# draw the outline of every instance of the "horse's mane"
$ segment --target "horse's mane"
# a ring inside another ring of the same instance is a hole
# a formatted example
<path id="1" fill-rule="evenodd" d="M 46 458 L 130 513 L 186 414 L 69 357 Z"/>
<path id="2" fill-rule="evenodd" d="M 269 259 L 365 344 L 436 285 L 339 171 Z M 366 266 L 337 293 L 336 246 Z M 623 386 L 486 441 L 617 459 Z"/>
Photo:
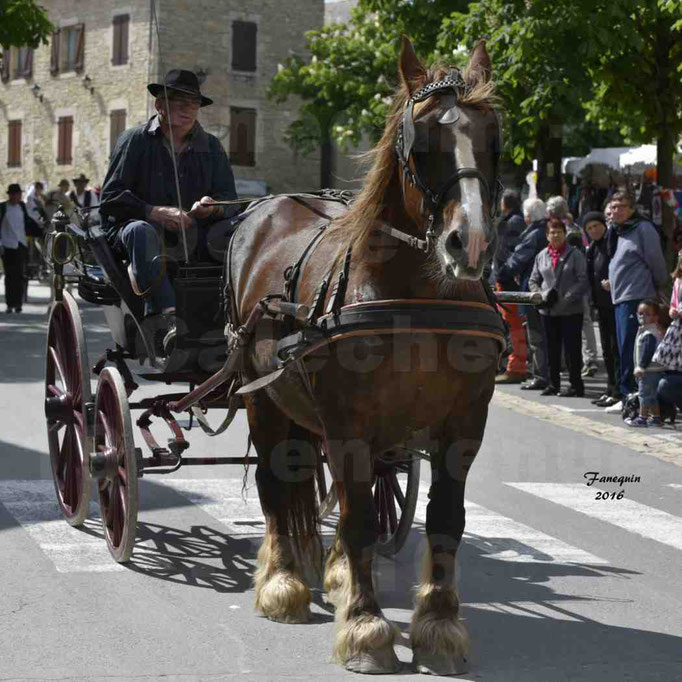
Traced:
<path id="1" fill-rule="evenodd" d="M 399 85 L 394 96 L 383 135 L 377 145 L 372 150 L 361 155 L 374 160 L 367 174 L 361 190 L 346 214 L 335 220 L 330 229 L 330 233 L 343 232 L 356 253 L 358 247 L 366 243 L 385 206 L 385 198 L 390 184 L 395 174 L 397 163 L 395 144 L 398 130 L 408 98 L 408 94 L 403 86 Z M 471 72 L 467 67 L 462 74 L 464 80 L 468 85 L 458 96 L 458 102 L 463 105 L 474 107 L 493 107 L 497 102 L 495 95 L 495 83 L 491 80 L 486 80 L 480 72 Z M 443 79 L 453 67 L 439 64 L 428 69 L 426 79 L 418 85 L 421 86 Z"/>

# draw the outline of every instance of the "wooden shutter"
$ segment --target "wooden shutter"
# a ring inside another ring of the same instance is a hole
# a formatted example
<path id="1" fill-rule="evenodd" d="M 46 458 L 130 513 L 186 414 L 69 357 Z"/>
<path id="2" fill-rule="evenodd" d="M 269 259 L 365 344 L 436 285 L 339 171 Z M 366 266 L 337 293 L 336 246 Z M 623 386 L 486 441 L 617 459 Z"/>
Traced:
<path id="1" fill-rule="evenodd" d="M 113 20 L 113 54 L 112 63 L 115 65 L 127 64 L 128 60 L 129 24 L 129 15 L 123 15 L 115 16 Z"/>
<path id="2" fill-rule="evenodd" d="M 112 154 L 115 148 L 117 140 L 124 131 L 126 126 L 126 109 L 120 110 L 112 110 L 110 114 L 110 154 Z"/>
<path id="3" fill-rule="evenodd" d="M 2 55 L 2 63 L 1 78 L 2 82 L 8 82 L 10 78 L 10 56 L 11 52 L 9 48 L 4 48 Z"/>
<path id="4" fill-rule="evenodd" d="M 60 30 L 58 30 L 53 32 L 52 36 L 51 57 L 50 73 L 53 75 L 57 75 L 59 72 L 59 65 L 60 43 Z"/>
<path id="5" fill-rule="evenodd" d="M 13 121 L 9 121 L 8 128 L 8 167 L 21 167 L 21 139 L 22 123 L 19 119 Z"/>
<path id="6" fill-rule="evenodd" d="M 83 71 L 84 65 L 84 41 L 85 35 L 83 22 L 75 26 L 73 29 L 76 33 L 76 52 L 74 62 L 74 70 L 79 73 Z"/>
<path id="7" fill-rule="evenodd" d="M 246 109 L 231 107 L 230 126 L 230 160 L 234 165 L 249 166 L 255 166 L 255 143 L 256 111 L 253 109 Z"/>
<path id="8" fill-rule="evenodd" d="M 70 165 L 72 162 L 72 137 L 73 119 L 70 115 L 66 117 L 61 117 L 58 121 L 58 154 L 57 163 L 60 165 Z"/>
<path id="9" fill-rule="evenodd" d="M 232 70 L 252 72 L 256 70 L 256 54 L 257 24 L 250 22 L 234 21 L 232 25 Z"/>
<path id="10" fill-rule="evenodd" d="M 21 65 L 21 76 L 25 78 L 32 78 L 33 56 L 33 49 L 29 47 L 25 47 L 23 53 L 23 62 Z"/>

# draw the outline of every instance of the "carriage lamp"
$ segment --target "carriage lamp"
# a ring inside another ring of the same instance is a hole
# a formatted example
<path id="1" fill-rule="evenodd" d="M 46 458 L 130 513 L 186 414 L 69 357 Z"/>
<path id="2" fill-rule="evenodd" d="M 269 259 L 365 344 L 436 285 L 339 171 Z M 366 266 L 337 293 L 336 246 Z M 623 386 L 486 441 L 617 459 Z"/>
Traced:
<path id="1" fill-rule="evenodd" d="M 94 94 L 94 90 L 95 90 L 94 86 L 92 85 L 92 81 L 91 77 L 87 74 L 85 74 L 82 80 L 83 87 L 87 90 L 89 90 L 90 94 Z"/>
<path id="2" fill-rule="evenodd" d="M 42 104 L 44 97 L 44 96 L 41 92 L 41 88 L 37 83 L 32 86 L 31 91 L 35 98 L 36 97 Z"/>

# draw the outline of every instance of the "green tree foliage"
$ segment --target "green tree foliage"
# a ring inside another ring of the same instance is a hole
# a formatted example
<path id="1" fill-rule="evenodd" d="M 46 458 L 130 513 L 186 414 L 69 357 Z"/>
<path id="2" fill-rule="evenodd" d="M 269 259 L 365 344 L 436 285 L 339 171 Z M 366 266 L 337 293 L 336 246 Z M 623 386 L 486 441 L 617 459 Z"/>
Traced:
<path id="1" fill-rule="evenodd" d="M 22 46 L 27 45 L 35 48 L 41 43 L 47 43 L 47 39 L 53 29 L 52 25 L 47 18 L 46 10 L 31 0 L 0 0 L 0 44 L 4 49 L 14 46 Z"/>
<path id="2" fill-rule="evenodd" d="M 595 84 L 592 100 L 586 104 L 590 117 L 602 127 L 618 127 L 630 141 L 647 143 L 656 139 L 658 183 L 665 187 L 672 187 L 675 148 L 682 135 L 682 0 L 621 0 L 617 3 L 597 0 L 592 7 L 592 18 L 587 27 L 592 52 L 586 62 L 589 74 Z M 664 233 L 671 238 L 674 223 L 672 209 L 663 205 Z"/>
<path id="3" fill-rule="evenodd" d="M 401 34 L 409 34 L 417 50 L 423 57 L 435 52 L 441 17 L 455 9 L 463 9 L 467 3 L 461 0 L 360 0 L 348 23 L 326 26 L 322 30 L 306 32 L 308 55 L 292 55 L 279 68 L 270 85 L 269 95 L 277 101 L 284 102 L 291 94 L 302 98 L 299 118 L 287 129 L 287 140 L 291 146 L 306 153 L 322 145 L 324 166 L 325 147 L 332 138 L 342 147 L 358 144 L 365 133 L 375 142 L 383 131 L 392 93 L 397 84 L 397 63 Z"/>

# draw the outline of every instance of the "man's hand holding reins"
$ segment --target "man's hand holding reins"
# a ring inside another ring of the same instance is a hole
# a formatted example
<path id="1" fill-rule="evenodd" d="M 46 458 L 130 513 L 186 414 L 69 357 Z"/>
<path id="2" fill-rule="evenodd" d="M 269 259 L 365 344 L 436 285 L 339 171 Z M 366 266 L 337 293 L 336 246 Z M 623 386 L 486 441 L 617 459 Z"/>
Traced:
<path id="1" fill-rule="evenodd" d="M 149 219 L 153 222 L 172 232 L 178 232 L 189 228 L 193 225 L 192 218 L 184 211 L 180 211 L 178 208 L 172 207 L 154 206 L 149 215 Z"/>
<path id="2" fill-rule="evenodd" d="M 214 199 L 208 196 L 204 196 L 200 200 L 195 202 L 190 210 L 190 214 L 197 219 L 203 219 L 211 217 L 221 217 L 223 212 L 221 206 L 216 206 Z"/>

